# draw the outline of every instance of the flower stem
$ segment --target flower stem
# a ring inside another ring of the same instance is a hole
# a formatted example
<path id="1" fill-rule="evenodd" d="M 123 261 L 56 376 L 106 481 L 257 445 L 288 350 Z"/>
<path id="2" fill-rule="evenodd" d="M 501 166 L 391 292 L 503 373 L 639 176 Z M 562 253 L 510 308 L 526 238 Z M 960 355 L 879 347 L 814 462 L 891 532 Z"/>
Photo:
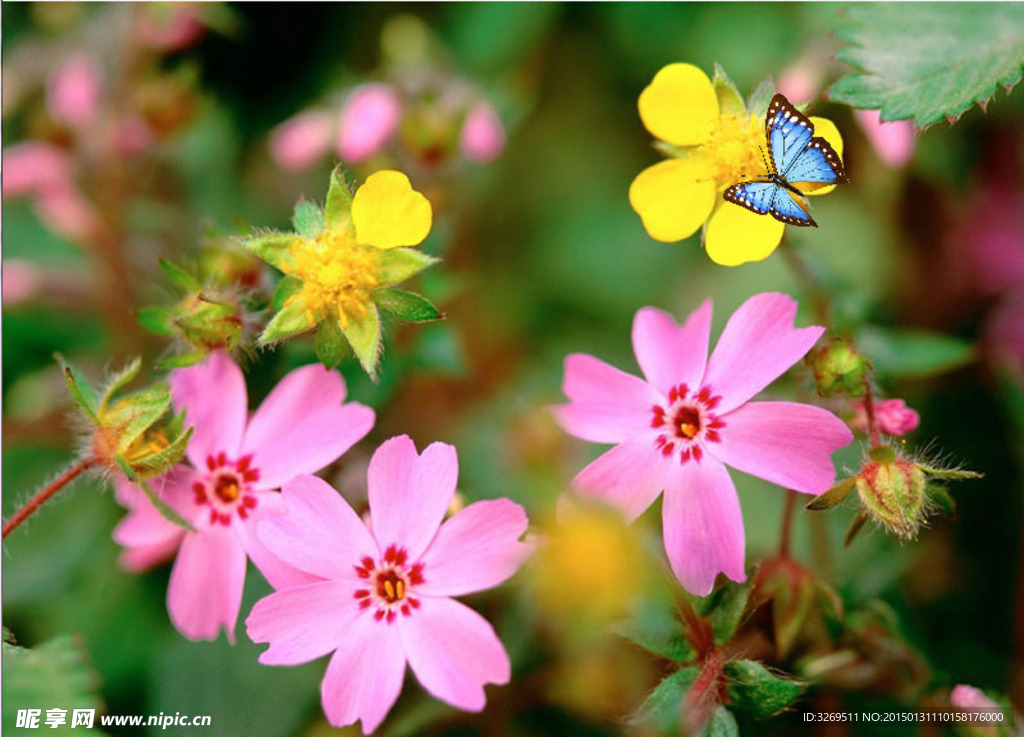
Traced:
<path id="1" fill-rule="evenodd" d="M 96 457 L 88 457 L 80 460 L 38 492 L 25 504 L 19 509 L 3 524 L 1 537 L 5 538 L 49 499 L 53 495 L 91 467 L 99 462 Z"/>
<path id="2" fill-rule="evenodd" d="M 788 558 L 790 553 L 792 532 L 793 519 L 796 503 L 796 492 L 787 489 L 780 534 L 779 557 L 784 558 Z"/>
<path id="3" fill-rule="evenodd" d="M 681 619 L 686 627 L 686 632 L 688 640 L 700 657 L 704 657 L 712 650 L 714 645 L 712 632 L 709 623 L 698 615 L 684 593 L 679 600 L 678 609 Z"/>
<path id="4" fill-rule="evenodd" d="M 873 448 L 881 445 L 881 434 L 878 425 L 875 411 L 872 388 L 869 380 L 866 377 L 864 382 L 865 390 L 864 405 L 870 441 Z"/>

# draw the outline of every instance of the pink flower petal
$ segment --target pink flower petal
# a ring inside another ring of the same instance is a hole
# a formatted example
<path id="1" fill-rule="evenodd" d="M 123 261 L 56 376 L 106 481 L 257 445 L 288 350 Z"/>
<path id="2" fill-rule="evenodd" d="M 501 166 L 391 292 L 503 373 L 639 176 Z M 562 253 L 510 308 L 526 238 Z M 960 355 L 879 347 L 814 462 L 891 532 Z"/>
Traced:
<path id="1" fill-rule="evenodd" d="M 677 467 L 671 475 L 663 501 L 663 527 L 665 547 L 674 573 L 687 591 L 698 596 L 704 596 L 711 592 L 717 573 L 722 572 L 735 581 L 745 581 L 744 558 L 745 535 L 739 502 L 734 485 L 724 466 L 713 458 L 705 457 L 700 463 L 690 462 Z"/>
<path id="2" fill-rule="evenodd" d="M 186 423 L 195 427 L 187 449 L 187 457 L 196 468 L 205 468 L 208 457 L 223 452 L 232 460 L 238 459 L 247 417 L 247 396 L 244 376 L 233 360 L 224 352 L 216 351 L 201 363 L 191 367 L 172 371 L 169 379 L 175 406 L 179 411 L 186 409 Z"/>
<path id="3" fill-rule="evenodd" d="M 424 564 L 425 583 L 417 586 L 415 591 L 427 595 L 457 596 L 490 588 L 512 576 L 532 551 L 531 545 L 518 541 L 527 528 L 528 521 L 524 508 L 506 499 L 476 502 L 461 510 L 443 524 L 421 560 Z"/>
<path id="4" fill-rule="evenodd" d="M 970 685 L 962 684 L 957 684 L 951 691 L 950 699 L 953 706 L 962 709 L 995 709 L 1000 707 L 994 702 L 979 689 Z"/>
<path id="5" fill-rule="evenodd" d="M 670 462 L 662 457 L 651 441 L 639 440 L 625 442 L 608 451 L 584 468 L 573 481 L 573 487 L 582 497 L 603 501 L 620 509 L 628 521 L 636 519 L 651 505 L 666 485 Z"/>
<path id="6" fill-rule="evenodd" d="M 316 163 L 330 148 L 334 125 L 333 116 L 325 112 L 304 112 L 292 117 L 275 128 L 271 135 L 270 147 L 272 159 L 283 169 L 301 171 Z"/>
<path id="7" fill-rule="evenodd" d="M 510 662 L 506 651 L 489 623 L 475 611 L 452 599 L 444 598 L 423 598 L 421 607 L 411 616 L 398 618 L 402 643 L 414 674 L 426 690 L 435 697 L 466 711 L 481 711 L 486 703 L 484 684 L 506 684 L 510 678 Z"/>
<path id="8" fill-rule="evenodd" d="M 649 383 L 666 395 L 672 387 L 682 383 L 695 390 L 699 388 L 707 361 L 712 311 L 712 302 L 708 299 L 692 314 L 681 328 L 670 314 L 654 308 L 643 308 L 636 313 L 633 324 L 632 337 L 635 354 L 642 370 Z"/>
<path id="9" fill-rule="evenodd" d="M 398 697 L 404 679 L 406 659 L 397 627 L 376 621 L 365 612 L 350 625 L 346 636 L 338 642 L 338 648 L 328 664 L 321 686 L 322 707 L 331 725 L 337 727 L 349 725 L 361 719 L 363 733 L 367 735 L 376 730 Z"/>
<path id="10" fill-rule="evenodd" d="M 464 154 L 472 160 L 483 162 L 490 162 L 499 156 L 505 145 L 506 138 L 504 128 L 500 119 L 494 109 L 486 101 L 481 101 L 471 110 L 467 116 L 460 134 L 460 145 Z"/>
<path id="11" fill-rule="evenodd" d="M 245 623 L 248 636 L 256 643 L 270 643 L 270 647 L 259 656 L 259 662 L 265 665 L 296 665 L 316 659 L 336 649 L 339 644 L 350 637 L 350 632 L 359 617 L 366 614 L 358 608 L 354 593 L 359 584 L 355 582 L 322 581 L 274 593 L 259 600 L 254 606 Z"/>
<path id="12" fill-rule="evenodd" d="M 885 165 L 895 168 L 905 166 L 912 157 L 916 146 L 915 128 L 911 121 L 900 121 L 882 122 L 880 116 L 880 110 L 855 110 L 854 115 L 880 159 Z"/>
<path id="13" fill-rule="evenodd" d="M 816 326 L 799 329 L 792 327 L 797 308 L 796 302 L 789 296 L 777 293 L 763 293 L 751 297 L 739 307 L 729 320 L 710 358 L 704 378 L 704 384 L 713 388 L 714 393 L 723 396 L 718 411 L 722 414 L 741 405 L 763 389 L 803 357 L 824 332 L 824 328 Z"/>
<path id="14" fill-rule="evenodd" d="M 402 111 L 400 98 L 391 86 L 384 84 L 367 84 L 353 90 L 341 114 L 337 143 L 337 150 L 341 159 L 347 163 L 357 163 L 373 155 L 385 145 L 397 129 Z"/>
<path id="15" fill-rule="evenodd" d="M 281 380 L 254 414 L 245 432 L 242 455 L 253 453 L 252 466 L 259 470 L 258 488 L 268 489 L 277 488 L 297 475 L 312 473 L 331 463 L 367 434 L 373 425 L 375 417 L 373 410 L 358 403 L 342 404 L 347 393 L 341 374 L 315 363 L 295 370 Z"/>
<path id="16" fill-rule="evenodd" d="M 332 579 L 356 578 L 354 566 L 365 556 L 370 556 L 376 560 L 380 553 L 374 540 L 361 520 L 343 498 L 326 482 L 316 477 L 307 475 L 297 477 L 284 485 L 282 493 L 285 509 L 284 514 L 275 514 L 257 523 L 257 536 L 270 552 L 286 563 L 315 576 Z"/>
<path id="17" fill-rule="evenodd" d="M 785 402 L 759 402 L 747 404 L 725 416 L 720 443 L 708 443 L 706 449 L 722 462 L 737 469 L 795 491 L 816 494 L 826 491 L 834 482 L 835 470 L 830 454 L 852 441 L 852 434 L 844 422 L 828 411 L 815 406 Z"/>
<path id="18" fill-rule="evenodd" d="M 79 55 L 70 58 L 61 65 L 49 82 L 47 93 L 47 105 L 51 116 L 58 122 L 73 128 L 87 126 L 96 120 L 100 108 L 103 83 L 100 70 L 96 62 L 87 56 Z"/>
<path id="19" fill-rule="evenodd" d="M 383 443 L 373 455 L 368 470 L 368 494 L 374 535 L 382 550 L 393 543 L 405 548 L 411 560 L 416 560 L 434 537 L 454 494 L 458 473 L 458 463 L 455 447 L 442 443 L 435 443 L 427 447 L 421 455 L 417 456 L 414 442 L 407 436 L 398 436 Z"/>
<path id="20" fill-rule="evenodd" d="M 222 625 L 226 628 L 228 640 L 234 644 L 234 629 L 240 608 L 245 577 L 246 554 L 236 534 L 229 528 L 213 527 L 206 531 L 186 533 L 171 575 L 167 598 L 169 614 L 175 627 L 190 640 L 216 640 Z"/>
<path id="21" fill-rule="evenodd" d="M 267 549 L 256 534 L 256 527 L 259 522 L 273 515 L 272 508 L 277 507 L 276 513 L 284 513 L 284 502 L 276 492 L 263 492 L 256 494 L 258 505 L 254 516 L 250 515 L 246 521 L 235 520 L 236 529 L 247 555 L 273 588 L 279 590 L 302 586 L 317 582 L 323 579 L 291 566 Z"/>
<path id="22" fill-rule="evenodd" d="M 619 370 L 589 355 L 575 354 L 566 357 L 563 390 L 572 403 L 553 408 L 557 420 L 568 433 L 595 442 L 620 442 L 649 429 L 651 406 L 664 400 L 655 389 L 643 380 Z"/>
<path id="23" fill-rule="evenodd" d="M 170 558 L 177 549 L 186 531 L 168 520 L 153 506 L 141 489 L 119 476 L 115 481 L 115 497 L 120 504 L 129 508 L 129 512 L 113 530 L 113 540 L 125 548 L 121 558 L 122 565 L 128 570 L 139 571 L 145 570 Z M 183 512 L 190 489 L 192 474 L 191 469 L 179 466 L 175 471 L 149 483 L 152 489 L 173 508 Z"/>
<path id="24" fill-rule="evenodd" d="M 3 149 L 3 163 L 2 192 L 5 197 L 37 194 L 52 190 L 65 190 L 72 186 L 72 160 L 67 152 L 51 144 L 34 141 L 28 141 Z"/>

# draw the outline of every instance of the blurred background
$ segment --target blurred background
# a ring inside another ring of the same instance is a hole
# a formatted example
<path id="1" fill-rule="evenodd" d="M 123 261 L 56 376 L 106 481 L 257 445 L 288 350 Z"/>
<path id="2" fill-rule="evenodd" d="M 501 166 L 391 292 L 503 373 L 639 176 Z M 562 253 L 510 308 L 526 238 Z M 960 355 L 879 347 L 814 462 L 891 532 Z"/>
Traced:
<path id="1" fill-rule="evenodd" d="M 837 329 L 855 334 L 875 365 L 882 395 L 903 398 L 922 413 L 921 427 L 907 441 L 986 475 L 956 488 L 958 520 L 938 519 L 911 544 L 872 530 L 845 550 L 840 541 L 854 509 L 795 519 L 795 557 L 833 584 L 849 609 L 883 607 L 910 665 L 895 656 L 863 679 L 814 690 L 805 703 L 849 708 L 903 700 L 887 669 L 913 669 L 918 690 L 965 683 L 1024 698 L 1024 567 L 1022 563 L 1024 419 L 1024 96 L 1000 92 L 988 107 L 918 133 L 824 101 L 824 90 L 849 69 L 833 59 L 841 4 L 123 4 L 30 3 L 5 5 L 3 31 L 3 507 L 5 517 L 74 457 L 76 428 L 54 352 L 60 351 L 95 379 L 140 353 L 152 380 L 154 362 L 170 355 L 164 338 L 146 332 L 133 316 L 141 307 L 173 303 L 176 294 L 159 275 L 159 258 L 258 292 L 274 278 L 232 243 L 255 228 L 287 229 L 295 201 L 324 198 L 329 173 L 340 158 L 357 182 L 379 167 L 401 168 L 434 203 L 435 224 L 423 250 L 443 258 L 416 286 L 447 312 L 447 322 L 419 327 L 390 326 L 380 381 L 373 385 L 352 360 L 342 366 L 353 397 L 377 409 L 373 434 L 324 475 L 358 504 L 372 448 L 395 433 L 457 444 L 466 500 L 507 496 L 526 505 L 537 530 L 549 529 L 556 501 L 576 472 L 602 449 L 562 434 L 545 408 L 561 401 L 562 359 L 579 350 L 635 372 L 628 332 L 636 309 L 652 304 L 682 316 L 713 296 L 716 331 L 749 294 L 778 289 L 809 303 L 782 255 L 731 270 L 711 264 L 696 237 L 677 245 L 649 239 L 625 195 L 634 175 L 660 159 L 637 115 L 636 98 L 663 64 L 686 60 L 711 74 L 717 61 L 745 95 L 769 75 L 791 99 L 838 123 L 852 184 L 814 203 L 819 229 L 788 229 L 787 236 L 833 295 Z M 296 668 L 263 668 L 240 626 L 237 645 L 187 642 L 170 627 L 165 607 L 168 566 L 138 576 L 122 570 L 110 532 L 122 514 L 107 482 L 92 478 L 63 493 L 3 542 L 4 625 L 25 648 L 73 634 L 83 661 L 75 665 L 109 714 L 211 714 L 205 734 L 316 735 L 330 732 L 318 704 L 322 662 Z M 503 589 L 468 599 L 494 623 L 514 660 L 512 685 L 490 689 L 484 715 L 463 714 L 431 700 L 410 680 L 380 735 L 657 735 L 658 726 L 636 717 L 645 695 L 672 667 L 603 626 L 673 596 L 661 562 L 659 512 L 654 508 L 628 533 L 599 517 L 571 530 L 550 528 L 555 544 Z M 743 506 L 750 564 L 777 548 L 784 493 L 766 483 L 734 473 Z M 252 407 L 290 367 L 314 360 L 310 341 L 293 341 L 274 351 L 243 350 Z M 767 722 L 740 722 L 743 734 L 811 733 L 797 711 Z M 797 370 L 770 393 L 790 397 L 810 390 L 808 372 Z M 368 142 L 344 126 L 375 119 L 390 132 Z M 252 569 L 242 613 L 269 588 Z M 856 470 L 862 450 L 854 445 L 839 454 L 840 465 Z M 799 671 L 800 651 L 777 666 Z"/>

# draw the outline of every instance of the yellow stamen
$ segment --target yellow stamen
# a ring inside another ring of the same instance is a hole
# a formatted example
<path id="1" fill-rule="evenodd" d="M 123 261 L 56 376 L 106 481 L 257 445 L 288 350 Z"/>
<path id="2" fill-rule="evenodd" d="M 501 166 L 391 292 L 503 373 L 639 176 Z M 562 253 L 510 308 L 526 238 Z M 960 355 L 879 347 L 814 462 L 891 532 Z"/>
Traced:
<path id="1" fill-rule="evenodd" d="M 768 154 L 762 124 L 756 116 L 723 115 L 719 118 L 719 122 L 710 139 L 702 148 L 712 165 L 719 191 L 740 181 L 768 174 L 765 167 L 765 158 Z"/>
<path id="2" fill-rule="evenodd" d="M 384 588 L 388 599 L 393 600 L 397 598 L 396 596 L 395 587 L 390 580 L 384 580 Z M 398 582 L 400 587 L 402 582 Z"/>
<path id="3" fill-rule="evenodd" d="M 397 598 L 400 599 L 404 598 L 404 587 L 405 589 L 404 583 L 401 579 L 396 582 L 397 594 Z"/>
<path id="4" fill-rule="evenodd" d="M 692 423 L 684 422 L 680 425 L 681 432 L 689 438 L 692 439 L 696 435 L 698 431 L 698 427 Z"/>

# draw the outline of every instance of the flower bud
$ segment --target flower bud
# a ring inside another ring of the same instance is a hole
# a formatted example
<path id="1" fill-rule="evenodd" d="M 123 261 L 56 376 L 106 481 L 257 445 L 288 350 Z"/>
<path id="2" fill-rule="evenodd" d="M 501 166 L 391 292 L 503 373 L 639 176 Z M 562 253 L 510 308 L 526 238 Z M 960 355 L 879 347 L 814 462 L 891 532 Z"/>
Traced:
<path id="1" fill-rule="evenodd" d="M 833 338 L 827 345 L 809 355 L 808 361 L 813 369 L 818 392 L 824 397 L 842 393 L 855 397 L 863 395 L 866 385 L 867 373 L 871 366 L 868 360 L 856 351 L 846 338 Z"/>
<path id="2" fill-rule="evenodd" d="M 469 113 L 463 125 L 460 137 L 460 145 L 463 152 L 467 157 L 473 160 L 486 163 L 496 159 L 503 150 L 505 143 L 505 132 L 501 122 L 493 108 L 484 100 L 475 105 Z"/>
<path id="3" fill-rule="evenodd" d="M 924 471 L 914 462 L 898 458 L 889 447 L 874 448 L 869 461 L 865 464 L 856 478 L 856 488 L 866 511 L 877 521 L 901 537 L 908 538 L 914 537 L 924 517 L 926 477 Z"/>
<path id="4" fill-rule="evenodd" d="M 397 129 L 402 111 L 402 105 L 398 93 L 388 84 L 368 84 L 355 89 L 351 94 L 341 115 L 337 143 L 337 153 L 345 163 L 357 163 L 373 155 L 386 145 Z"/>
<path id="5" fill-rule="evenodd" d="M 103 82 L 100 70 L 94 60 L 86 56 L 79 55 L 71 58 L 64 62 L 51 79 L 47 91 L 47 106 L 52 117 L 57 121 L 72 128 L 81 128 L 92 124 L 98 116 L 100 110 Z"/>
<path id="6" fill-rule="evenodd" d="M 898 399 L 889 399 L 874 403 L 875 419 L 881 432 L 894 437 L 901 437 L 911 432 L 917 428 L 920 422 L 920 416 L 915 410 L 907 406 L 904 400 Z M 866 405 L 862 402 L 858 402 L 855 407 L 855 416 L 850 424 L 853 429 L 866 433 L 868 427 Z"/>

